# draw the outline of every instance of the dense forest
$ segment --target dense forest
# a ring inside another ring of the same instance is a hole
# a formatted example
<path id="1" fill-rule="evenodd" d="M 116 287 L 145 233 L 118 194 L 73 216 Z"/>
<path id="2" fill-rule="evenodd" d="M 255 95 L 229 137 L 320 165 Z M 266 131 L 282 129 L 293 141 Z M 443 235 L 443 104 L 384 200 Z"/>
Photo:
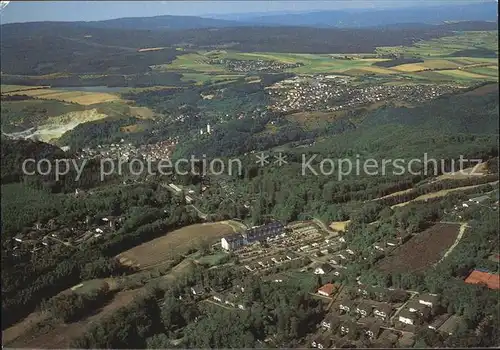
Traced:
<path id="1" fill-rule="evenodd" d="M 213 32 L 205 29 L 195 29 L 176 31 L 159 32 L 145 30 L 93 28 L 76 23 L 49 22 L 43 23 L 8 24 L 2 25 L 2 40 L 0 47 L 2 54 L 2 74 L 40 75 L 55 73 L 133 74 L 148 71 L 149 65 L 164 64 L 173 60 L 179 52 L 172 47 L 185 47 L 195 49 L 229 48 L 240 51 L 249 52 L 254 51 L 308 53 L 372 53 L 376 47 L 410 45 L 419 40 L 425 40 L 452 35 L 454 30 L 496 30 L 496 23 L 482 22 L 435 26 L 420 28 L 330 29 L 296 27 L 252 27 L 218 28 L 216 37 Z M 162 50 L 150 52 L 136 52 L 143 47 L 167 47 Z"/>

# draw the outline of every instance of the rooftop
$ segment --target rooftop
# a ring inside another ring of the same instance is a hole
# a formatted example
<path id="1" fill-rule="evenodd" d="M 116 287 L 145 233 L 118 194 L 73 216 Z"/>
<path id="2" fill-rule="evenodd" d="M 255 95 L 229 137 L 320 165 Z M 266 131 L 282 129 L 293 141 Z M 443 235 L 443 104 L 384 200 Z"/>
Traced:
<path id="1" fill-rule="evenodd" d="M 319 291 L 326 293 L 327 295 L 331 295 L 335 290 L 336 289 L 335 285 L 331 283 L 327 283 L 318 289 L 318 292 L 321 292 Z"/>

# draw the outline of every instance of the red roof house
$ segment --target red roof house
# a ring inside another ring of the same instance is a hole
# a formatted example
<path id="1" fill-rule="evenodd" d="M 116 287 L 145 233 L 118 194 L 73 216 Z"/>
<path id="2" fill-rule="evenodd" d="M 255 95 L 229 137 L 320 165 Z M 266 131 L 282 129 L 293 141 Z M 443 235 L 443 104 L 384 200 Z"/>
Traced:
<path id="1" fill-rule="evenodd" d="M 318 289 L 317 293 L 324 296 L 331 296 L 334 292 L 336 288 L 336 287 L 334 284 L 330 283 L 324 285 Z"/>

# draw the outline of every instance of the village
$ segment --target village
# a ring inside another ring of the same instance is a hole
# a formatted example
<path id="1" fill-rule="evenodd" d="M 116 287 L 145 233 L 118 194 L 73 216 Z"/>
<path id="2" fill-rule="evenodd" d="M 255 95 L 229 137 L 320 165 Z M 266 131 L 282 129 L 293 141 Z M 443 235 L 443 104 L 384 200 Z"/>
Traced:
<path id="1" fill-rule="evenodd" d="M 247 228 L 226 236 L 211 246 L 209 255 L 226 255 L 229 260 L 211 267 L 217 269 L 233 269 L 238 276 L 254 276 L 264 283 L 270 283 L 280 285 L 300 281 L 309 285 L 309 295 L 323 304 L 324 318 L 316 325 L 316 331 L 302 340 L 302 347 L 323 349 L 346 347 L 413 347 L 416 335 L 422 329 L 450 336 L 464 325 L 464 319 L 450 310 L 440 295 L 396 288 L 386 288 L 369 284 L 357 276 L 354 283 L 347 283 L 345 277 L 351 273 L 350 265 L 371 258 L 353 248 L 343 232 L 327 227 L 316 219 L 286 223 L 271 220 L 266 224 Z M 71 227 L 61 226 L 54 218 L 45 223 L 36 222 L 29 231 L 18 235 L 13 239 L 14 256 L 27 249 L 33 254 L 43 254 L 43 250 L 62 246 L 68 249 L 78 249 L 79 245 L 99 240 L 103 241 L 114 235 L 121 226 L 124 218 L 111 216 L 101 217 L 88 216 Z M 189 295 L 181 294 L 177 298 L 187 298 L 237 312 L 250 309 L 253 303 L 247 299 L 244 285 L 234 280 L 228 288 L 216 288 L 203 284 L 192 285 L 188 291 Z M 373 244 L 370 251 L 373 259 L 378 260 L 407 245 L 415 235 L 402 232 L 397 235 Z M 465 278 L 464 283 L 486 285 L 491 289 L 500 289 L 498 275 L 475 269 Z M 456 205 L 450 215 L 460 216 L 461 211 L 473 206 L 484 206 L 495 210 L 498 200 L 490 206 L 492 195 L 486 194 L 472 197 Z M 192 189 L 169 183 L 161 185 L 176 194 L 185 196 L 186 203 L 193 205 L 197 199 Z M 74 196 L 89 196 L 93 193 L 76 190 Z"/>
<path id="2" fill-rule="evenodd" d="M 437 294 L 393 288 L 387 288 L 365 284 L 358 275 L 355 284 L 346 284 L 344 278 L 349 272 L 349 265 L 361 259 L 367 259 L 350 247 L 342 232 L 334 231 L 314 220 L 290 223 L 286 226 L 276 221 L 227 236 L 211 248 L 216 252 L 226 252 L 238 262 L 233 265 L 221 265 L 216 268 L 230 267 L 238 269 L 238 274 L 259 276 L 263 283 L 287 284 L 296 279 L 322 282 L 309 295 L 324 301 L 325 318 L 317 325 L 317 331 L 308 337 L 303 347 L 324 349 L 328 348 L 376 346 L 381 348 L 400 347 L 413 347 L 416 333 L 423 328 L 449 336 L 464 326 L 464 319 L 447 308 L 447 303 Z M 238 284 L 226 290 L 217 290 L 201 285 L 192 286 L 191 291 L 193 297 L 227 309 L 246 310 L 251 307 L 245 296 L 245 288 Z M 390 255 L 392 251 L 404 245 L 412 238 L 412 234 L 400 234 L 395 237 L 374 244 L 371 249 L 376 259 Z M 473 270 L 463 282 L 470 284 L 485 284 L 491 289 L 500 289 L 499 276 L 480 270 Z M 462 208 L 483 204 L 490 197 L 485 195 L 473 198 L 462 203 Z M 479 326 L 475 333 L 482 332 Z"/>
<path id="3" fill-rule="evenodd" d="M 445 94 L 456 92 L 464 87 L 456 84 L 441 84 L 437 85 L 419 84 L 402 84 L 398 85 L 378 84 L 357 87 L 351 83 L 353 78 L 345 76 L 331 76 L 297 77 L 279 82 L 266 90 L 273 100 L 270 109 L 283 112 L 324 110 L 330 112 L 354 108 L 379 102 L 389 101 L 411 103 L 422 102 L 434 99 Z"/>
<path id="4" fill-rule="evenodd" d="M 129 143 L 126 143 L 123 139 L 117 143 L 99 145 L 95 148 L 86 147 L 77 152 L 76 159 L 91 159 L 98 158 L 119 159 L 123 159 L 127 161 L 136 158 L 155 160 L 169 159 L 173 152 L 177 143 L 177 140 L 167 140 L 152 144 L 141 145 L 137 147 Z"/>
<path id="5" fill-rule="evenodd" d="M 225 66 L 229 71 L 236 72 L 265 72 L 272 73 L 281 72 L 287 69 L 297 68 L 304 65 L 300 63 L 289 64 L 276 61 L 257 59 L 259 60 L 247 60 L 225 59 L 214 59 L 209 62 L 212 64 L 220 64 Z"/>

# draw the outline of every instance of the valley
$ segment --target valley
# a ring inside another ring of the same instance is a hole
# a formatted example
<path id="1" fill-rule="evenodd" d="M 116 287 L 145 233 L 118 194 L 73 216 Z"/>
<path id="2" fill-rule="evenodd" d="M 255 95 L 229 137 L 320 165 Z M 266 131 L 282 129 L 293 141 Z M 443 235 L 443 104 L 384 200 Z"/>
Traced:
<path id="1" fill-rule="evenodd" d="M 261 17 L 244 22 L 195 17 L 165 16 L 80 22 L 2 23 L 1 125 L 2 133 L 2 337 L 4 346 L 19 348 L 379 348 L 498 347 L 498 270 L 498 23 L 481 20 L 413 22 L 404 21 L 374 28 L 353 21 L 354 15 L 345 13 L 346 23 L 336 25 L 303 24 L 312 14 L 296 19 L 296 27 L 280 25 L 280 16 L 266 18 L 275 24 L 263 27 Z M 386 23 L 395 9 L 379 11 L 375 22 Z"/>

